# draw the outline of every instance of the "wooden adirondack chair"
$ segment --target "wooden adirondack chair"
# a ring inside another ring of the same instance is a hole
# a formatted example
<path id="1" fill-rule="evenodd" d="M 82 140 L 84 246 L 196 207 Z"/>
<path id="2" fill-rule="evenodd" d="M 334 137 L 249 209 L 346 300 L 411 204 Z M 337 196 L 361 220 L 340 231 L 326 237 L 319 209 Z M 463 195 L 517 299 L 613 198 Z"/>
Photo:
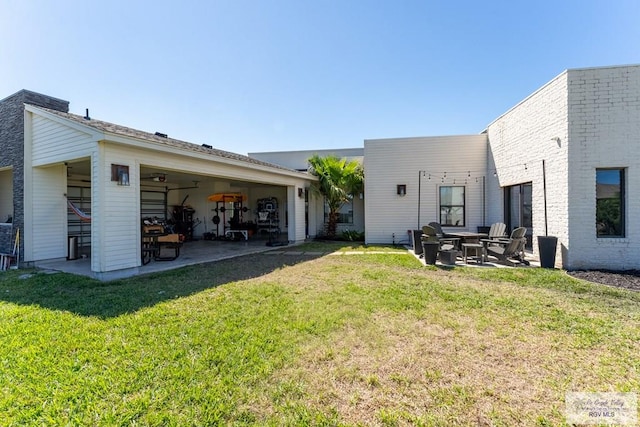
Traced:
<path id="1" fill-rule="evenodd" d="M 496 257 L 500 262 L 514 266 L 520 264 L 529 264 L 525 261 L 524 254 L 524 248 L 526 241 L 525 235 L 526 231 L 526 227 L 520 227 L 513 230 L 508 240 L 507 239 L 491 241 L 487 246 L 487 254 Z M 517 263 L 513 261 L 517 259 Z"/>
<path id="2" fill-rule="evenodd" d="M 488 238 L 492 240 L 499 239 L 503 238 L 502 239 L 506 238 L 506 234 L 505 233 L 506 229 L 506 225 L 503 223 L 498 222 L 493 224 L 492 224 L 490 228 Z"/>
<path id="3" fill-rule="evenodd" d="M 435 230 L 436 236 L 441 245 L 440 248 L 441 251 L 453 250 L 457 250 L 460 239 L 458 238 L 451 238 L 445 237 L 441 224 L 436 222 L 432 222 L 427 225 Z"/>

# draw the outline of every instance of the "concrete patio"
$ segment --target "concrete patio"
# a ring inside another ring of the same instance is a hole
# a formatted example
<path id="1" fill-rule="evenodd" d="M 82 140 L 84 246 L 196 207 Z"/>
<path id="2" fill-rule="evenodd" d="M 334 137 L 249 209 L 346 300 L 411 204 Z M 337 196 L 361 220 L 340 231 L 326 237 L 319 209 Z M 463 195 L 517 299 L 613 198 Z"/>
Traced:
<path id="1" fill-rule="evenodd" d="M 166 271 L 192 265 L 218 261 L 251 254 L 268 253 L 276 256 L 299 255 L 321 256 L 326 254 L 339 255 L 346 255 L 368 253 L 388 253 L 383 251 L 377 252 L 344 252 L 326 253 L 303 251 L 296 250 L 296 245 L 276 246 L 267 246 L 268 239 L 255 236 L 247 241 L 202 240 L 185 242 L 180 251 L 180 255 L 177 259 L 170 261 L 162 261 L 152 260 L 149 264 L 121 272 L 116 271 L 99 277 L 91 271 L 91 257 L 84 257 L 76 260 L 56 259 L 38 262 L 35 267 L 50 271 L 57 271 L 86 276 L 103 280 L 111 280 L 145 274 Z M 438 260 L 436 265 L 446 267 L 469 267 L 502 268 L 509 267 L 492 259 L 481 264 L 474 262 L 464 263 L 460 257 L 454 265 L 445 265 Z M 526 251 L 526 259 L 530 263 L 529 267 L 540 267 L 539 261 L 530 251 Z M 409 254 L 414 255 L 421 263 L 425 263 L 424 259 L 416 255 L 411 247 L 405 246 Z M 286 235 L 282 235 L 278 241 L 285 242 Z"/>
<path id="2" fill-rule="evenodd" d="M 259 237 L 253 237 L 247 241 L 243 240 L 234 241 L 216 240 L 201 240 L 185 242 L 182 246 L 179 257 L 171 261 L 159 261 L 153 260 L 146 265 L 120 272 L 116 271 L 108 273 L 99 277 L 91 271 L 91 257 L 86 257 L 75 260 L 68 260 L 64 258 L 37 262 L 35 266 L 40 269 L 70 273 L 106 280 L 110 280 L 138 275 L 171 270 L 186 266 L 222 260 L 246 255 L 271 251 L 281 251 L 284 246 L 267 246 L 268 239 Z M 278 241 L 286 243 L 286 235 L 282 235 Z M 164 248 L 163 253 L 170 251 Z"/>
<path id="3" fill-rule="evenodd" d="M 491 256 L 490 258 L 481 263 L 476 260 L 471 260 L 465 263 L 461 255 L 456 257 L 455 264 L 448 264 L 441 262 L 440 257 L 437 260 L 435 265 L 439 267 L 451 267 L 494 268 L 521 268 L 540 267 L 540 262 L 537 256 L 535 256 L 531 250 L 525 250 L 525 259 L 530 265 L 521 264 L 512 266 L 501 263 L 495 258 Z M 408 251 L 418 259 L 423 265 L 427 265 L 423 256 L 421 255 L 416 255 L 412 247 L 407 247 Z"/>

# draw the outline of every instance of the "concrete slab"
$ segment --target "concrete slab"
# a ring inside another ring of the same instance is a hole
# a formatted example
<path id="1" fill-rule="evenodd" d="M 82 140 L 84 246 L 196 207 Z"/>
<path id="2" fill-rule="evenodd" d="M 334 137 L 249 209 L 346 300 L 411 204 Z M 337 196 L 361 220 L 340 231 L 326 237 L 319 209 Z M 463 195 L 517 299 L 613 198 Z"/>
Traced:
<path id="1" fill-rule="evenodd" d="M 91 261 L 90 257 L 73 260 L 67 260 L 63 258 L 36 262 L 35 267 L 47 270 L 59 271 L 96 278 L 103 280 L 110 280 L 169 270 L 191 265 L 217 261 L 250 254 L 275 252 L 274 255 L 283 254 L 281 248 L 277 251 L 272 247 L 266 245 L 267 240 L 253 238 L 247 241 L 204 240 L 185 242 L 180 251 L 180 256 L 172 261 L 158 261 L 152 260 L 149 264 L 129 269 L 99 274 L 91 272 Z"/>

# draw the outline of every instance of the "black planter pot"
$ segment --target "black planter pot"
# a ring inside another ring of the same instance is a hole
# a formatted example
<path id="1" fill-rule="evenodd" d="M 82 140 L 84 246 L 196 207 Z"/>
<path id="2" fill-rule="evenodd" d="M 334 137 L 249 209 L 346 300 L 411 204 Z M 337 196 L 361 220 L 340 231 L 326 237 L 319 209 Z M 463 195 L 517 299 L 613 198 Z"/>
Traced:
<path id="1" fill-rule="evenodd" d="M 424 254 L 425 263 L 427 264 L 434 265 L 436 262 L 439 246 L 439 242 L 422 241 L 422 246 Z"/>
<path id="2" fill-rule="evenodd" d="M 555 263 L 557 243 L 557 237 L 553 236 L 538 236 L 538 243 L 540 262 L 540 266 L 543 268 L 555 268 Z"/>
<path id="3" fill-rule="evenodd" d="M 419 255 L 423 253 L 423 249 L 421 243 L 422 230 L 412 230 L 412 242 L 415 255 Z"/>

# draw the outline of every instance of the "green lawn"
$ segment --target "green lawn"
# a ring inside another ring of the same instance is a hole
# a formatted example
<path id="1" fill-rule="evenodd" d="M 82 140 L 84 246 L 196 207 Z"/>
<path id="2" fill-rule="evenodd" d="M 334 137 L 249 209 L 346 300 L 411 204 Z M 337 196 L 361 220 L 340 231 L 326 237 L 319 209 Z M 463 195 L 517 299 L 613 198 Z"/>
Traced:
<path id="1" fill-rule="evenodd" d="M 106 283 L 64 274 L 37 274 L 25 279 L 17 278 L 26 271 L 0 272 L 0 425 L 352 425 L 562 425 L 566 391 L 636 391 L 640 389 L 640 294 L 574 280 L 562 272 L 537 269 L 440 269 L 422 266 L 413 256 L 402 253 L 339 256 L 255 255 L 153 275 Z M 320 252 L 334 251 L 320 246 L 313 247 Z"/>

